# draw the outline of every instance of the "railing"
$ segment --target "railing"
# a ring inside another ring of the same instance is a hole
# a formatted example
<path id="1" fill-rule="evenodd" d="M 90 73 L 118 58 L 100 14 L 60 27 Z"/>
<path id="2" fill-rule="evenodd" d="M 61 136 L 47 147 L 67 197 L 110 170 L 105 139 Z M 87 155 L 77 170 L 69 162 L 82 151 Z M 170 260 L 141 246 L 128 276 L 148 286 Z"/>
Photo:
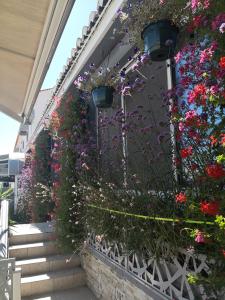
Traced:
<path id="1" fill-rule="evenodd" d="M 100 237 L 93 234 L 88 237 L 87 243 L 92 251 L 97 252 L 101 256 L 103 261 L 109 261 L 121 268 L 139 282 L 140 282 L 159 293 L 164 299 L 177 300 L 184 300 L 207 299 L 204 293 L 203 287 L 198 287 L 188 284 L 187 275 L 190 274 L 209 273 L 209 267 L 206 261 L 206 256 L 202 255 L 193 255 L 192 251 L 179 250 L 181 251 L 176 257 L 172 257 L 168 260 L 163 259 L 157 260 L 154 258 L 145 258 L 135 253 L 131 253 L 127 254 L 121 243 L 110 243 Z M 196 298 L 196 295 L 200 296 L 200 298 Z"/>
<path id="2" fill-rule="evenodd" d="M 9 204 L 9 200 L 2 200 L 0 203 L 0 300 L 21 300 L 20 279 L 21 281 L 21 270 L 15 268 L 15 258 L 8 258 L 8 226 Z"/>

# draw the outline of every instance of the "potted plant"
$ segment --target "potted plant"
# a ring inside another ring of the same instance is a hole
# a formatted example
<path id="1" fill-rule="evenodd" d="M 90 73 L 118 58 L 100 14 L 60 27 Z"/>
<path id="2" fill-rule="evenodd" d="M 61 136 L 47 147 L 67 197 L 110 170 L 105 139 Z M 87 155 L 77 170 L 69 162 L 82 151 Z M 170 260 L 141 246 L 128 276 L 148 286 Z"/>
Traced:
<path id="1" fill-rule="evenodd" d="M 123 27 L 125 31 L 129 36 L 129 40 L 150 55 L 151 59 L 154 61 L 162 61 L 174 56 L 177 41 L 178 33 L 188 22 L 189 18 L 189 10 L 186 9 L 187 1 L 185 0 L 150 0 L 138 0 L 134 1 L 128 1 L 122 10 L 118 12 L 121 20 L 124 26 Z"/>
<path id="2" fill-rule="evenodd" d="M 152 22 L 147 26 L 144 29 L 141 34 L 141 36 L 144 41 L 144 51 L 149 54 L 151 55 L 151 59 L 154 61 L 160 61 L 165 60 L 174 56 L 175 49 L 176 45 L 178 32 L 178 28 L 174 25 L 172 24 L 170 20 L 164 19 L 166 20 L 160 20 L 156 22 Z"/>
<path id="3" fill-rule="evenodd" d="M 141 54 L 137 56 L 137 61 L 133 68 L 133 72 L 137 71 L 137 75 L 130 78 L 126 73 L 126 69 L 121 70 L 118 63 L 112 68 L 106 68 L 102 67 L 97 70 L 95 69 L 94 64 L 90 65 L 88 70 L 78 77 L 74 82 L 75 86 L 83 92 L 82 97 L 85 98 L 90 98 L 90 94 L 96 107 L 101 108 L 108 108 L 112 106 L 114 92 L 115 92 L 124 96 L 131 96 L 135 92 L 141 92 L 145 86 L 145 77 L 137 70 L 142 66 L 149 62 L 149 54 Z"/>
<path id="4" fill-rule="evenodd" d="M 112 68 L 108 68 L 101 67 L 97 71 L 93 63 L 91 64 L 88 69 L 83 75 L 79 75 L 77 79 L 74 82 L 75 86 L 81 90 L 87 93 L 88 97 L 91 95 L 94 103 L 96 107 L 101 108 L 108 108 L 112 106 L 113 100 L 113 94 L 118 81 L 118 71 L 117 67 Z"/>
<path id="5" fill-rule="evenodd" d="M 94 102 L 96 106 L 96 107 L 101 108 L 107 108 L 112 106 L 113 100 L 113 95 L 114 89 L 112 86 L 108 86 L 104 85 L 103 86 L 99 86 L 95 87 L 92 91 L 92 97 Z"/>

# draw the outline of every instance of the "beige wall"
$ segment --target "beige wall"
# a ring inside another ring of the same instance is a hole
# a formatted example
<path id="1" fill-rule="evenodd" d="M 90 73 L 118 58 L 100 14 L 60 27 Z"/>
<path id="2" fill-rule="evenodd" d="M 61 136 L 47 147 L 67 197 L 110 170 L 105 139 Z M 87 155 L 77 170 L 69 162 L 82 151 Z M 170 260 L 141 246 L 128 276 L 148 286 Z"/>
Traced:
<path id="1" fill-rule="evenodd" d="M 152 300 L 161 299 L 163 298 L 154 297 L 154 298 L 145 293 L 144 289 L 140 289 L 137 285 L 133 284 L 123 273 L 119 274 L 116 266 L 112 267 L 106 264 L 102 261 L 94 256 L 87 248 L 83 255 L 82 263 L 84 268 L 86 272 L 87 279 L 87 283 L 90 288 L 94 293 L 98 299 L 103 300 Z"/>

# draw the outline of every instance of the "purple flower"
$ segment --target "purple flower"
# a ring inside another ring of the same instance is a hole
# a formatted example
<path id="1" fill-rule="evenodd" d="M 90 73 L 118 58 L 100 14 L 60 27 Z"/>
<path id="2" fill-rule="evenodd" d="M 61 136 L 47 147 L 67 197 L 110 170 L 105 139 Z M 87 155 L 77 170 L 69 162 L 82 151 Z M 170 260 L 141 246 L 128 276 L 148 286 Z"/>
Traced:
<path id="1" fill-rule="evenodd" d="M 125 95 L 129 95 L 130 97 L 131 93 L 131 89 L 132 90 L 130 85 L 126 85 L 128 86 L 124 86 L 121 92 L 121 94 L 125 96 Z"/>
<path id="2" fill-rule="evenodd" d="M 144 64 L 148 62 L 150 58 L 149 54 L 145 53 L 146 54 L 141 55 L 140 60 L 142 64 Z"/>
<path id="3" fill-rule="evenodd" d="M 132 86 L 134 90 L 135 89 L 142 89 L 144 86 L 145 85 L 145 81 L 144 80 L 139 78 L 140 77 L 137 77 L 134 82 Z"/>
<path id="4" fill-rule="evenodd" d="M 125 79 L 126 75 L 126 68 L 122 68 L 124 69 L 120 72 L 120 75 L 121 79 Z"/>
<path id="5" fill-rule="evenodd" d="M 90 73 L 94 73 L 96 68 L 95 69 L 95 64 L 93 63 L 92 62 L 89 66 L 89 71 Z"/>
<path id="6" fill-rule="evenodd" d="M 138 62 L 137 62 L 133 64 L 132 69 L 133 71 L 138 69 L 140 67 L 140 63 Z"/>

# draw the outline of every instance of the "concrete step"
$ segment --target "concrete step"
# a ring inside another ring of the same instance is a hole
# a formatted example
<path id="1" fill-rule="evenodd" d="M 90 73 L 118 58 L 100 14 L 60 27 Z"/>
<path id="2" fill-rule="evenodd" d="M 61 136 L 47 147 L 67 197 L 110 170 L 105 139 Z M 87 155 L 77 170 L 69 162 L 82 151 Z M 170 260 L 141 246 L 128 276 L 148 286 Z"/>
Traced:
<path id="1" fill-rule="evenodd" d="M 46 242 L 33 243 L 29 244 L 15 245 L 9 247 L 9 255 L 12 259 L 14 256 L 17 260 L 20 259 L 25 259 L 39 257 L 48 256 L 59 253 L 59 251 L 55 242 L 53 241 L 48 241 Z"/>
<path id="2" fill-rule="evenodd" d="M 23 277 L 21 279 L 21 294 L 24 298 L 24 296 L 37 296 L 41 294 L 46 293 L 65 290 L 66 289 L 73 288 L 85 285 L 85 273 L 83 269 L 77 267 L 77 268 L 55 272 L 51 272 L 39 275 Z M 31 298 L 35 300 L 35 297 Z"/>
<path id="3" fill-rule="evenodd" d="M 31 234 L 18 235 L 14 235 L 10 236 L 9 240 L 9 244 L 12 245 L 18 245 L 38 242 L 42 242 L 51 240 L 55 240 L 56 238 L 56 237 L 55 233 L 29 233 Z"/>
<path id="4" fill-rule="evenodd" d="M 53 223 L 50 222 L 48 223 L 24 224 L 20 224 L 12 226 L 10 226 L 10 234 L 9 241 L 10 245 L 26 244 L 30 243 L 41 242 L 55 239 L 54 227 Z"/>
<path id="5" fill-rule="evenodd" d="M 97 299 L 94 295 L 90 290 L 90 289 L 85 286 L 83 287 L 78 287 L 75 289 L 71 289 L 64 291 L 59 291 L 61 292 L 43 294 L 39 296 L 27 297 L 23 297 L 22 300 L 97 300 Z"/>
<path id="6" fill-rule="evenodd" d="M 77 255 L 73 255 L 72 257 L 68 255 L 56 255 L 54 256 L 50 256 L 34 258 L 30 259 L 18 260 L 16 262 L 16 267 L 17 267 L 21 268 L 22 272 L 22 276 L 26 276 L 31 275 L 37 274 L 36 275 L 55 271 L 74 268 L 80 266 L 80 257 Z"/>

